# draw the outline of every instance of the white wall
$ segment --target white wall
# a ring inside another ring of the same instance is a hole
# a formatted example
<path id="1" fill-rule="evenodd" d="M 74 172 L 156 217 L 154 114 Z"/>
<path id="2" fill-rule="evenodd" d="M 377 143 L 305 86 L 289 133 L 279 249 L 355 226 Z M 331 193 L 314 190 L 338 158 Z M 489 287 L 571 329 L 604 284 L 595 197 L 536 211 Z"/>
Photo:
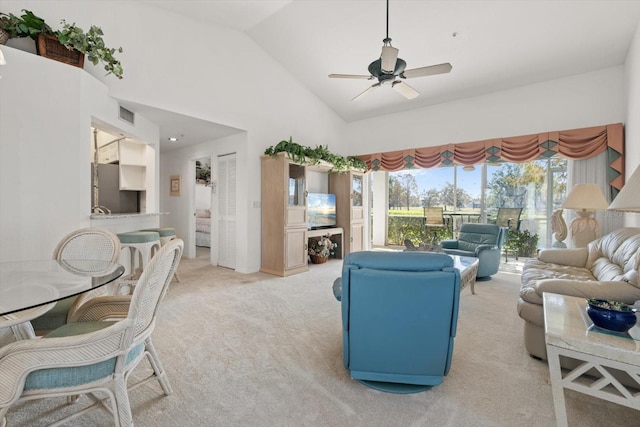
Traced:
<path id="1" fill-rule="evenodd" d="M 625 62 L 625 87 L 627 115 L 626 119 L 625 132 L 626 150 L 625 175 L 628 179 L 636 168 L 640 166 L 640 23 L 639 23 Z M 625 218 L 625 224 L 628 226 L 640 226 L 640 214 L 636 213 L 628 213 Z"/>
<path id="2" fill-rule="evenodd" d="M 522 87 L 400 113 L 348 123 L 344 141 L 350 141 L 350 154 L 366 154 L 410 148 L 415 148 L 529 134 L 548 131 L 569 129 L 623 122 L 625 118 L 623 67 L 616 67 Z"/>
<path id="3" fill-rule="evenodd" d="M 309 193 L 329 193 L 329 173 L 323 172 L 307 171 L 306 176 L 307 181 L 306 186 Z"/>
<path id="4" fill-rule="evenodd" d="M 260 209 L 252 206 L 260 200 L 260 156 L 266 148 L 292 136 L 295 141 L 308 146 L 322 145 L 339 146 L 344 122 L 310 91 L 290 76 L 287 70 L 276 62 L 245 34 L 221 27 L 215 28 L 140 2 L 118 2 L 115 14 L 113 1 L 0 1 L 0 10 L 17 14 L 26 7 L 52 24 L 63 18 L 86 29 L 94 23 L 104 30 L 106 43 L 111 47 L 123 46 L 124 52 L 120 57 L 124 70 L 124 80 L 103 76 L 104 72 L 100 66 L 86 65 L 86 70 L 107 84 L 111 95 L 117 98 L 151 106 L 246 130 L 242 154 L 238 159 L 239 176 L 238 207 L 238 246 L 244 253 L 237 258 L 238 271 L 259 271 L 260 245 L 256 243 L 256 236 L 260 236 Z M 166 173 L 161 172 L 161 209 L 172 213 L 166 221 L 176 221 L 178 227 L 185 227 L 187 223 L 173 200 L 162 200 L 168 198 Z M 185 178 L 187 165 L 176 165 L 174 169 L 185 170 L 181 175 Z M 175 32 L 174 28 L 189 28 L 188 32 Z"/>
<path id="5" fill-rule="evenodd" d="M 59 240 L 73 229 L 90 226 L 91 200 L 90 184 L 91 144 L 91 123 L 96 118 L 104 122 L 115 122 L 117 118 L 117 103 L 106 96 L 106 91 L 102 83 L 80 69 L 8 47 L 2 47 L 7 64 L 3 66 L 0 86 L 0 260 L 5 261 L 39 258 L 50 258 Z M 153 137 L 153 132 L 148 133 L 127 125 L 124 129 L 130 134 L 144 139 Z"/>

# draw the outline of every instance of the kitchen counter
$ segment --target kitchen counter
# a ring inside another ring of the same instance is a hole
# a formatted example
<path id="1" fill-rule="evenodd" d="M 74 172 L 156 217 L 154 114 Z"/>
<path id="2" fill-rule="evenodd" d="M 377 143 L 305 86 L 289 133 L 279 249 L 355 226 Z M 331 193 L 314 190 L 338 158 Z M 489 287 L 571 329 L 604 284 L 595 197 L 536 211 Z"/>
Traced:
<path id="1" fill-rule="evenodd" d="M 159 213 L 125 213 L 103 214 L 91 214 L 90 217 L 91 220 L 104 220 L 112 219 L 135 218 L 139 218 L 153 216 L 169 215 L 169 212 L 161 212 Z"/>
<path id="2" fill-rule="evenodd" d="M 103 214 L 90 214 L 91 227 L 100 227 L 118 233 L 134 231 L 151 228 L 156 228 L 160 226 L 160 216 L 169 215 L 169 212 L 162 212 L 158 213 L 125 213 Z"/>

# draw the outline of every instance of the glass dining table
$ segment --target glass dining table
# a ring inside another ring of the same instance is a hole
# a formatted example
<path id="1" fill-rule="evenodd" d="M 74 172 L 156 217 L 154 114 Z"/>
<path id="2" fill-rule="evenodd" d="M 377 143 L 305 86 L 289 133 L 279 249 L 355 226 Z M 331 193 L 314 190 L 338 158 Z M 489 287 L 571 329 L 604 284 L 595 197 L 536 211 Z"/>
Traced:
<path id="1" fill-rule="evenodd" d="M 55 302 L 68 297 L 78 295 L 105 285 L 119 278 L 124 272 L 124 267 L 119 264 L 106 261 L 90 260 L 59 260 L 48 259 L 44 260 L 17 261 L 13 262 L 0 262 L 0 329 L 17 325 L 28 321 L 43 314 L 51 308 Z"/>

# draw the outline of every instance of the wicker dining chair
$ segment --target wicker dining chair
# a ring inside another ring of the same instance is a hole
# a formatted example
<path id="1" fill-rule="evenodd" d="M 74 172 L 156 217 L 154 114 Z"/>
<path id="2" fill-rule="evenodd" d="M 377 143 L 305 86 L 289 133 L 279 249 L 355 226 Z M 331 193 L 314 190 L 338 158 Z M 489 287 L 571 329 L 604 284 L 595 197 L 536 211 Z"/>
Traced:
<path id="1" fill-rule="evenodd" d="M 41 314 L 45 313 L 53 307 L 55 303 L 45 305 L 5 315 L 0 316 L 0 347 L 18 340 L 31 339 L 36 337 L 35 332 L 31 323 L 24 319 L 30 319 Z"/>
<path id="2" fill-rule="evenodd" d="M 86 394 L 96 403 L 61 420 L 57 424 L 77 416 L 92 408 L 108 404 L 94 393 L 105 393 L 109 401 L 116 426 L 133 426 L 127 386 L 129 375 L 146 355 L 149 359 L 154 373 L 144 380 L 158 379 L 166 396 L 172 393 L 168 380 L 151 342 L 151 335 L 154 329 L 158 305 L 167 290 L 183 251 L 183 240 L 177 239 L 162 247 L 141 275 L 132 296 L 100 296 L 87 302 L 99 308 L 103 299 L 127 300 L 127 318 L 117 321 L 90 321 L 69 323 L 51 332 L 41 339 L 17 341 L 0 348 L 0 426 L 6 425 L 5 415 L 11 406 L 19 402 L 57 396 L 74 396 Z"/>
<path id="3" fill-rule="evenodd" d="M 116 234 L 108 230 L 100 228 L 82 228 L 67 234 L 58 244 L 53 253 L 53 258 L 57 260 L 72 259 L 95 260 L 116 262 L 120 259 L 121 245 Z M 36 335 L 42 335 L 69 322 L 75 311 L 89 300 L 98 296 L 113 293 L 117 287 L 107 285 L 57 302 L 52 309 L 31 321 Z"/>

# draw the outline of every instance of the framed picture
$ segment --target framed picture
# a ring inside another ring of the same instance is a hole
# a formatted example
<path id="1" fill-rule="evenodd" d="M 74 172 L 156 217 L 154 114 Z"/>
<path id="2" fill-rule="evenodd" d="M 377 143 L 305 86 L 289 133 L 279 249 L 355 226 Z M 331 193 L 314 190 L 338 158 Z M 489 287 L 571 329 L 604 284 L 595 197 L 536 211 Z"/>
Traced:
<path id="1" fill-rule="evenodd" d="M 170 196 L 180 196 L 181 186 L 181 179 L 180 175 L 173 175 L 171 176 L 170 177 Z"/>

